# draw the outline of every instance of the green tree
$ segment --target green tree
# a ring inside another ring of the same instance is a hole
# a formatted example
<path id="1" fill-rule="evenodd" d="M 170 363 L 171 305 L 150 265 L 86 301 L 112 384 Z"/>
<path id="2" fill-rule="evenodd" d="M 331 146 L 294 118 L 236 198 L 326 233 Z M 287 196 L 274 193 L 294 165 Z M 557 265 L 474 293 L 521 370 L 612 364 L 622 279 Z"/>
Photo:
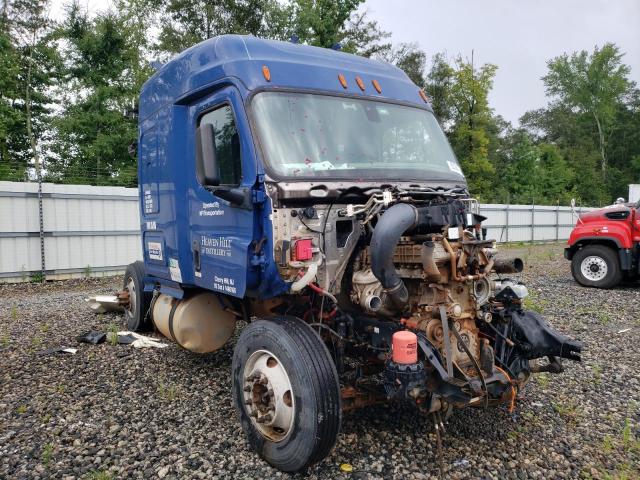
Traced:
<path id="1" fill-rule="evenodd" d="M 0 179 L 17 180 L 24 179 L 34 172 L 38 176 L 47 150 L 46 145 L 50 132 L 49 124 L 51 109 L 51 89 L 57 76 L 57 69 L 59 65 L 59 56 L 51 33 L 53 25 L 48 18 L 48 2 L 41 0 L 4 0 L 0 22 L 0 113 Z"/>
<path id="2" fill-rule="evenodd" d="M 573 185 L 575 174 L 563 157 L 559 148 L 552 144 L 542 143 L 537 146 L 538 154 L 538 159 L 536 172 L 537 184 L 537 202 L 544 204 L 553 204 L 555 203 L 567 205 L 575 195 L 575 187 Z"/>
<path id="3" fill-rule="evenodd" d="M 390 49 L 390 45 L 383 42 L 391 35 L 381 30 L 376 21 L 370 20 L 366 11 L 358 12 L 357 9 L 364 0 L 293 0 L 293 31 L 302 43 L 321 47 L 330 48 L 340 44 L 342 50 L 349 53 L 354 53 L 367 57 L 377 54 L 381 54 Z"/>
<path id="4" fill-rule="evenodd" d="M 136 162 L 128 156 L 128 147 L 137 137 L 137 126 L 135 120 L 123 117 L 124 112 L 134 104 L 142 81 L 146 76 L 141 65 L 140 46 L 135 43 L 135 32 L 131 30 L 132 20 L 124 13 L 105 12 L 92 19 L 75 3 L 69 7 L 64 22 L 59 31 L 67 46 L 64 52 L 66 60 L 62 102 L 65 106 L 60 116 L 55 120 L 56 138 L 53 147 L 58 159 L 50 165 L 49 174 L 52 179 L 68 183 L 82 183 L 132 186 L 136 184 Z"/>
<path id="5" fill-rule="evenodd" d="M 452 71 L 452 81 L 449 91 L 448 97 L 453 113 L 453 124 L 449 131 L 449 138 L 453 148 L 460 160 L 472 193 L 480 199 L 490 198 L 495 170 L 494 166 L 491 162 L 489 152 L 490 140 L 488 131 L 492 122 L 492 113 L 488 103 L 488 94 L 492 87 L 495 73 L 497 69 L 496 65 L 486 64 L 476 69 L 473 64 L 458 57 Z"/>
<path id="6" fill-rule="evenodd" d="M 607 166 L 606 141 L 614 122 L 617 106 L 622 102 L 624 95 L 628 93 L 631 87 L 628 77 L 630 70 L 628 66 L 621 62 L 623 56 L 618 47 L 608 42 L 601 48 L 596 47 L 591 55 L 585 50 L 569 55 L 565 54 L 548 62 L 549 72 L 543 79 L 547 89 L 547 93 L 568 106 L 591 116 L 597 129 L 601 169 L 604 176 Z"/>
<path id="7" fill-rule="evenodd" d="M 453 111 L 450 97 L 451 89 L 454 79 L 454 71 L 447 61 L 444 53 L 437 53 L 432 58 L 430 68 L 426 78 L 425 90 L 430 97 L 433 110 L 435 114 L 443 125 L 447 126 L 451 123 L 453 116 Z"/>
<path id="8" fill-rule="evenodd" d="M 419 49 L 418 45 L 414 43 L 402 43 L 397 46 L 385 49 L 379 52 L 375 57 L 392 64 L 403 70 L 412 81 L 419 87 L 424 88 L 426 84 L 426 79 L 425 74 L 427 57 L 425 52 Z"/>
<path id="9" fill-rule="evenodd" d="M 19 96 L 18 80 L 19 66 L 17 54 L 6 29 L 6 25 L 4 21 L 0 29 L 0 180 L 14 180 L 24 175 L 26 165 L 16 165 L 13 160 L 10 146 L 11 142 L 10 136 L 18 127 L 22 119 L 22 115 L 14 106 L 16 100 Z"/>
<path id="10" fill-rule="evenodd" d="M 157 48 L 162 52 L 178 53 L 187 48 L 206 39 L 219 35 L 232 33 L 239 34 L 250 34 L 266 38 L 285 39 L 292 33 L 291 20 L 293 6 L 270 0 L 150 0 L 150 5 L 160 10 L 160 22 L 161 26 Z"/>

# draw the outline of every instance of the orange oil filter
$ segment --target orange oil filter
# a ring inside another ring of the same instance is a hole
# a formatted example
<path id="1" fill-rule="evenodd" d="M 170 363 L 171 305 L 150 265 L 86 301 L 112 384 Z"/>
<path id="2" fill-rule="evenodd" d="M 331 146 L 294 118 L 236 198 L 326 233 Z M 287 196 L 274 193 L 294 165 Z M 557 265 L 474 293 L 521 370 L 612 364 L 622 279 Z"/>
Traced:
<path id="1" fill-rule="evenodd" d="M 392 361 L 399 364 L 410 364 L 417 363 L 418 359 L 417 350 L 417 337 L 415 333 L 407 330 L 395 332 L 392 337 Z"/>

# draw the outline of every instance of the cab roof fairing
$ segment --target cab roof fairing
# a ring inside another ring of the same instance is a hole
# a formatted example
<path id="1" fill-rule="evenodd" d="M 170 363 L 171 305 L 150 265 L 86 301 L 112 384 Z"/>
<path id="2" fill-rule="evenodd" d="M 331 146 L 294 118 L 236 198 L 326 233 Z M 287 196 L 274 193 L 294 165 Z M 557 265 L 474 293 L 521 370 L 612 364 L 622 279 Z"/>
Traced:
<path id="1" fill-rule="evenodd" d="M 225 35 L 206 40 L 182 52 L 162 67 L 143 85 L 140 95 L 140 119 L 144 120 L 166 104 L 174 104 L 195 91 L 230 77 L 238 78 L 246 87 L 249 92 L 263 88 L 282 88 L 308 90 L 315 90 L 361 96 L 375 97 L 409 103 L 424 107 L 424 103 L 419 94 L 419 89 L 401 69 L 383 62 L 328 49 L 271 40 L 264 40 L 251 36 Z M 262 65 L 268 66 L 271 73 L 271 82 L 265 79 L 262 72 Z M 346 89 L 341 86 L 338 77 L 339 72 L 345 75 L 348 85 Z M 365 88 L 364 92 L 356 85 L 355 76 L 360 76 L 364 82 Z M 377 92 L 371 82 L 375 79 L 381 84 L 382 94 Z"/>

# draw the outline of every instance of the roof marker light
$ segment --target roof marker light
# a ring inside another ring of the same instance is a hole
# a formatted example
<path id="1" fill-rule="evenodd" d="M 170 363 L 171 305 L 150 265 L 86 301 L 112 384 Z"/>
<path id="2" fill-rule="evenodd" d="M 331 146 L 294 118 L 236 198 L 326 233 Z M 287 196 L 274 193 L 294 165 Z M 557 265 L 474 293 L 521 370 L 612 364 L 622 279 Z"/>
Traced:
<path id="1" fill-rule="evenodd" d="M 372 83 L 375 89 L 378 93 L 382 93 L 381 87 L 379 83 L 375 78 L 373 81 L 372 79 Z"/>
<path id="2" fill-rule="evenodd" d="M 346 79 L 344 75 L 340 73 L 339 75 L 338 73 L 338 78 L 341 85 L 344 89 L 347 89 L 347 83 Z"/>
<path id="3" fill-rule="evenodd" d="M 419 94 L 422 99 L 425 103 L 429 103 L 430 99 L 429 98 L 422 89 L 419 89 Z"/>
<path id="4" fill-rule="evenodd" d="M 356 75 L 355 80 L 359 88 L 364 92 L 365 90 L 365 86 L 363 81 L 358 75 L 357 77 Z"/>
<path id="5" fill-rule="evenodd" d="M 264 77 L 267 82 L 270 82 L 271 80 L 271 74 L 269 68 L 265 65 L 263 65 L 262 68 L 262 72 Z"/>

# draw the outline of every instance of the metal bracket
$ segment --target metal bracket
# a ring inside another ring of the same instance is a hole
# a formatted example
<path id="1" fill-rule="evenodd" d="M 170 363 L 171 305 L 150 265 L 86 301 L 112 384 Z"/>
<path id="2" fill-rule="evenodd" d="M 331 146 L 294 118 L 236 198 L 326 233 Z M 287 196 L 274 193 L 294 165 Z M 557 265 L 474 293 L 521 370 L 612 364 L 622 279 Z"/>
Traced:
<path id="1" fill-rule="evenodd" d="M 447 373 L 449 377 L 453 377 L 453 366 L 452 351 L 450 337 L 450 333 L 447 315 L 444 305 L 440 305 L 439 310 L 443 331 L 444 341 L 446 360 Z"/>

